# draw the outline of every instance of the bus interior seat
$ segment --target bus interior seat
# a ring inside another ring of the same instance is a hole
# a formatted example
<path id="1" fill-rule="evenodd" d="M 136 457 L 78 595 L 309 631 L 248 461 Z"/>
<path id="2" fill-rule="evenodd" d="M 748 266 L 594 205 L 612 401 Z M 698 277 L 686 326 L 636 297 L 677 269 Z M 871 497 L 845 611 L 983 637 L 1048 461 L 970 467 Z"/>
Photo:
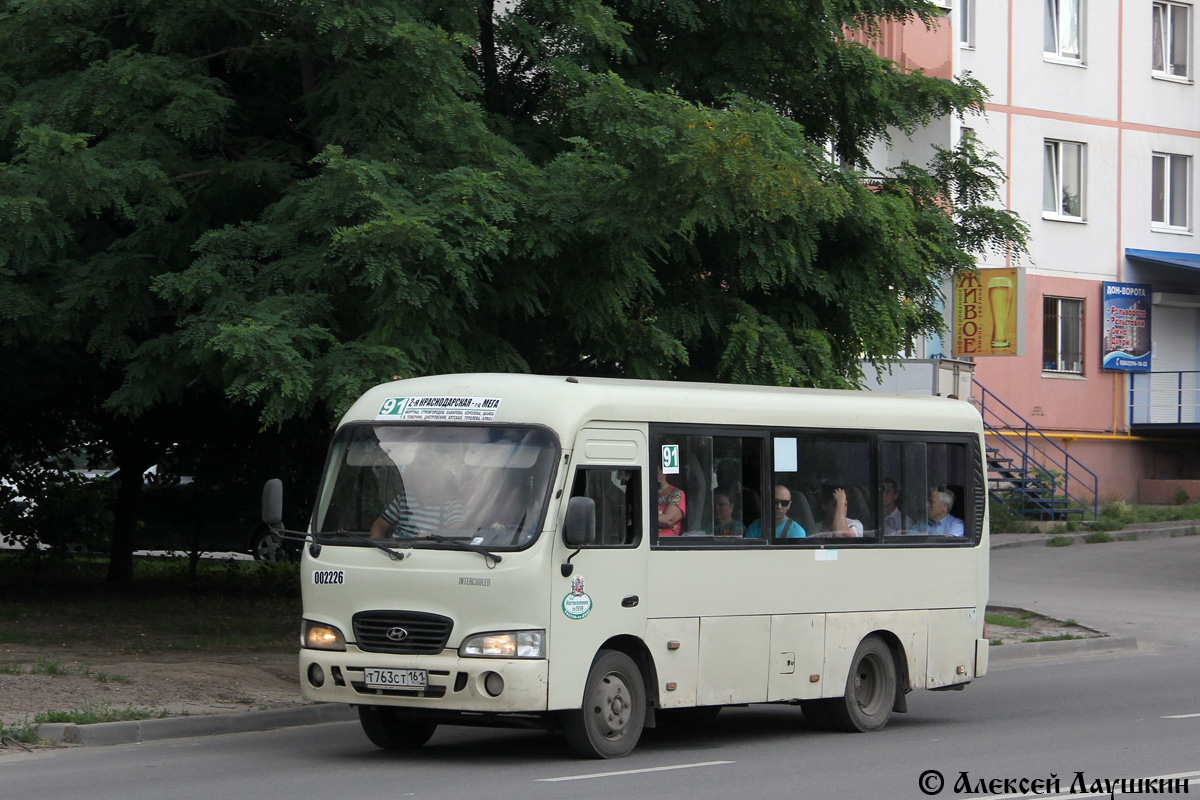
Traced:
<path id="1" fill-rule="evenodd" d="M 687 461 L 688 471 L 685 477 L 686 511 L 682 532 L 692 535 L 712 535 L 711 514 L 708 509 L 711 501 L 709 496 L 707 482 L 698 460 L 694 454 L 690 454 Z"/>
<path id="2" fill-rule="evenodd" d="M 848 499 L 848 516 L 859 520 L 866 530 L 874 527 L 874 515 L 871 510 L 872 506 L 868 501 L 866 491 L 859 485 L 848 485 L 847 489 Z"/>
<path id="3" fill-rule="evenodd" d="M 793 502 L 791 507 L 789 516 L 804 528 L 807 535 L 812 535 L 816 530 L 815 520 L 813 516 L 808 502 L 804 494 L 797 490 L 793 495 Z"/>
<path id="4" fill-rule="evenodd" d="M 954 493 L 955 499 L 954 503 L 949 513 L 961 520 L 966 520 L 965 511 L 965 491 L 963 485 L 957 485 L 947 484 L 946 488 Z"/>

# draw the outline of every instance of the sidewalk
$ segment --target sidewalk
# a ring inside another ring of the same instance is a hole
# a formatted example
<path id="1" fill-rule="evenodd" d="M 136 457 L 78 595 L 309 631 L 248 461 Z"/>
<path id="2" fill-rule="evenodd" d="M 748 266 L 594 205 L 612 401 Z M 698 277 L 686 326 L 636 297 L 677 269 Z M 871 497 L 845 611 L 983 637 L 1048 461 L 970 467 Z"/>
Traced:
<path id="1" fill-rule="evenodd" d="M 1130 526 L 1122 530 L 1108 533 L 1116 540 L 1127 540 L 1167 539 L 1200 534 L 1200 521 L 1177 521 L 1173 522 L 1145 523 Z M 1047 546 L 1047 542 L 1051 539 L 1060 537 L 1072 540 L 1073 544 L 1083 544 L 1086 537 L 1092 534 L 1090 530 L 1055 534 L 1045 533 L 992 533 L 991 538 L 991 546 L 992 550 L 1017 547 Z"/>
<path id="2" fill-rule="evenodd" d="M 123 744 L 229 733 L 261 731 L 278 728 L 357 720 L 355 708 L 339 704 L 318 704 L 286 709 L 81 725 L 56 723 L 39 725 L 39 737 L 51 743 L 94 746 Z M 990 649 L 989 659 L 992 664 L 1074 655 L 1098 654 L 1138 649 L 1136 637 L 1107 635 L 1102 638 L 1011 644 Z M 1113 539 L 1128 540 L 1168 539 L 1196 535 L 1200 525 L 1198 521 L 1142 524 L 1112 533 Z M 1016 548 L 1046 547 L 1049 540 L 1058 536 L 1072 540 L 1072 547 L 1088 546 L 1083 542 L 1089 531 L 1057 534 L 993 534 L 990 547 L 995 551 Z"/>

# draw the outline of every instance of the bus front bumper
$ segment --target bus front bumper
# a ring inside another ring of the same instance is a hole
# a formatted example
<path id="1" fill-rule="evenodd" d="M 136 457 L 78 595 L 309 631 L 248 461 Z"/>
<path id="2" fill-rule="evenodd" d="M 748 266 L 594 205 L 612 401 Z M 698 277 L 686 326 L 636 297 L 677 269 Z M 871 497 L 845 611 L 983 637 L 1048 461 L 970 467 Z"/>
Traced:
<path id="1" fill-rule="evenodd" d="M 480 712 L 526 713 L 547 711 L 548 661 L 541 659 L 461 658 L 455 650 L 447 650 L 439 655 L 405 656 L 363 652 L 351 646 L 345 651 L 300 650 L 299 673 L 303 696 L 310 701 Z M 425 688 L 367 688 L 365 678 L 367 668 L 404 671 L 423 670 L 428 678 Z"/>

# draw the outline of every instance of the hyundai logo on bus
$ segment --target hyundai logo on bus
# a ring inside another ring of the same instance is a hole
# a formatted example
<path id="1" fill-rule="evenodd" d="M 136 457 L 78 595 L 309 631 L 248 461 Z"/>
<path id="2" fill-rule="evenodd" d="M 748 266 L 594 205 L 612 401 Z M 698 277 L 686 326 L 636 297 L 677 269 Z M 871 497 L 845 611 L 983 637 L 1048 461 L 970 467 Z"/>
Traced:
<path id="1" fill-rule="evenodd" d="M 409 632 L 405 629 L 401 627 L 393 627 L 387 631 L 385 635 L 387 639 L 396 642 L 403 641 L 409 637 Z"/>

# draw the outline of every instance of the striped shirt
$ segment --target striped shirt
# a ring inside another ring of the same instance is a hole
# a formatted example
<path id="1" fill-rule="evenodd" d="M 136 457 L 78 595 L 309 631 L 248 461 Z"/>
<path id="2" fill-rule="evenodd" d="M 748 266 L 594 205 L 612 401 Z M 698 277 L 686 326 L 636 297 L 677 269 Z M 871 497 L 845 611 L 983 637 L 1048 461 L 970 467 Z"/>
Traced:
<path id="1" fill-rule="evenodd" d="M 424 503 L 417 499 L 401 494 L 385 509 L 381 516 L 391 527 L 392 536 L 397 537 L 425 536 L 438 531 L 445 527 L 460 524 L 465 520 L 461 500 L 457 497 L 449 498 L 440 503 Z"/>

